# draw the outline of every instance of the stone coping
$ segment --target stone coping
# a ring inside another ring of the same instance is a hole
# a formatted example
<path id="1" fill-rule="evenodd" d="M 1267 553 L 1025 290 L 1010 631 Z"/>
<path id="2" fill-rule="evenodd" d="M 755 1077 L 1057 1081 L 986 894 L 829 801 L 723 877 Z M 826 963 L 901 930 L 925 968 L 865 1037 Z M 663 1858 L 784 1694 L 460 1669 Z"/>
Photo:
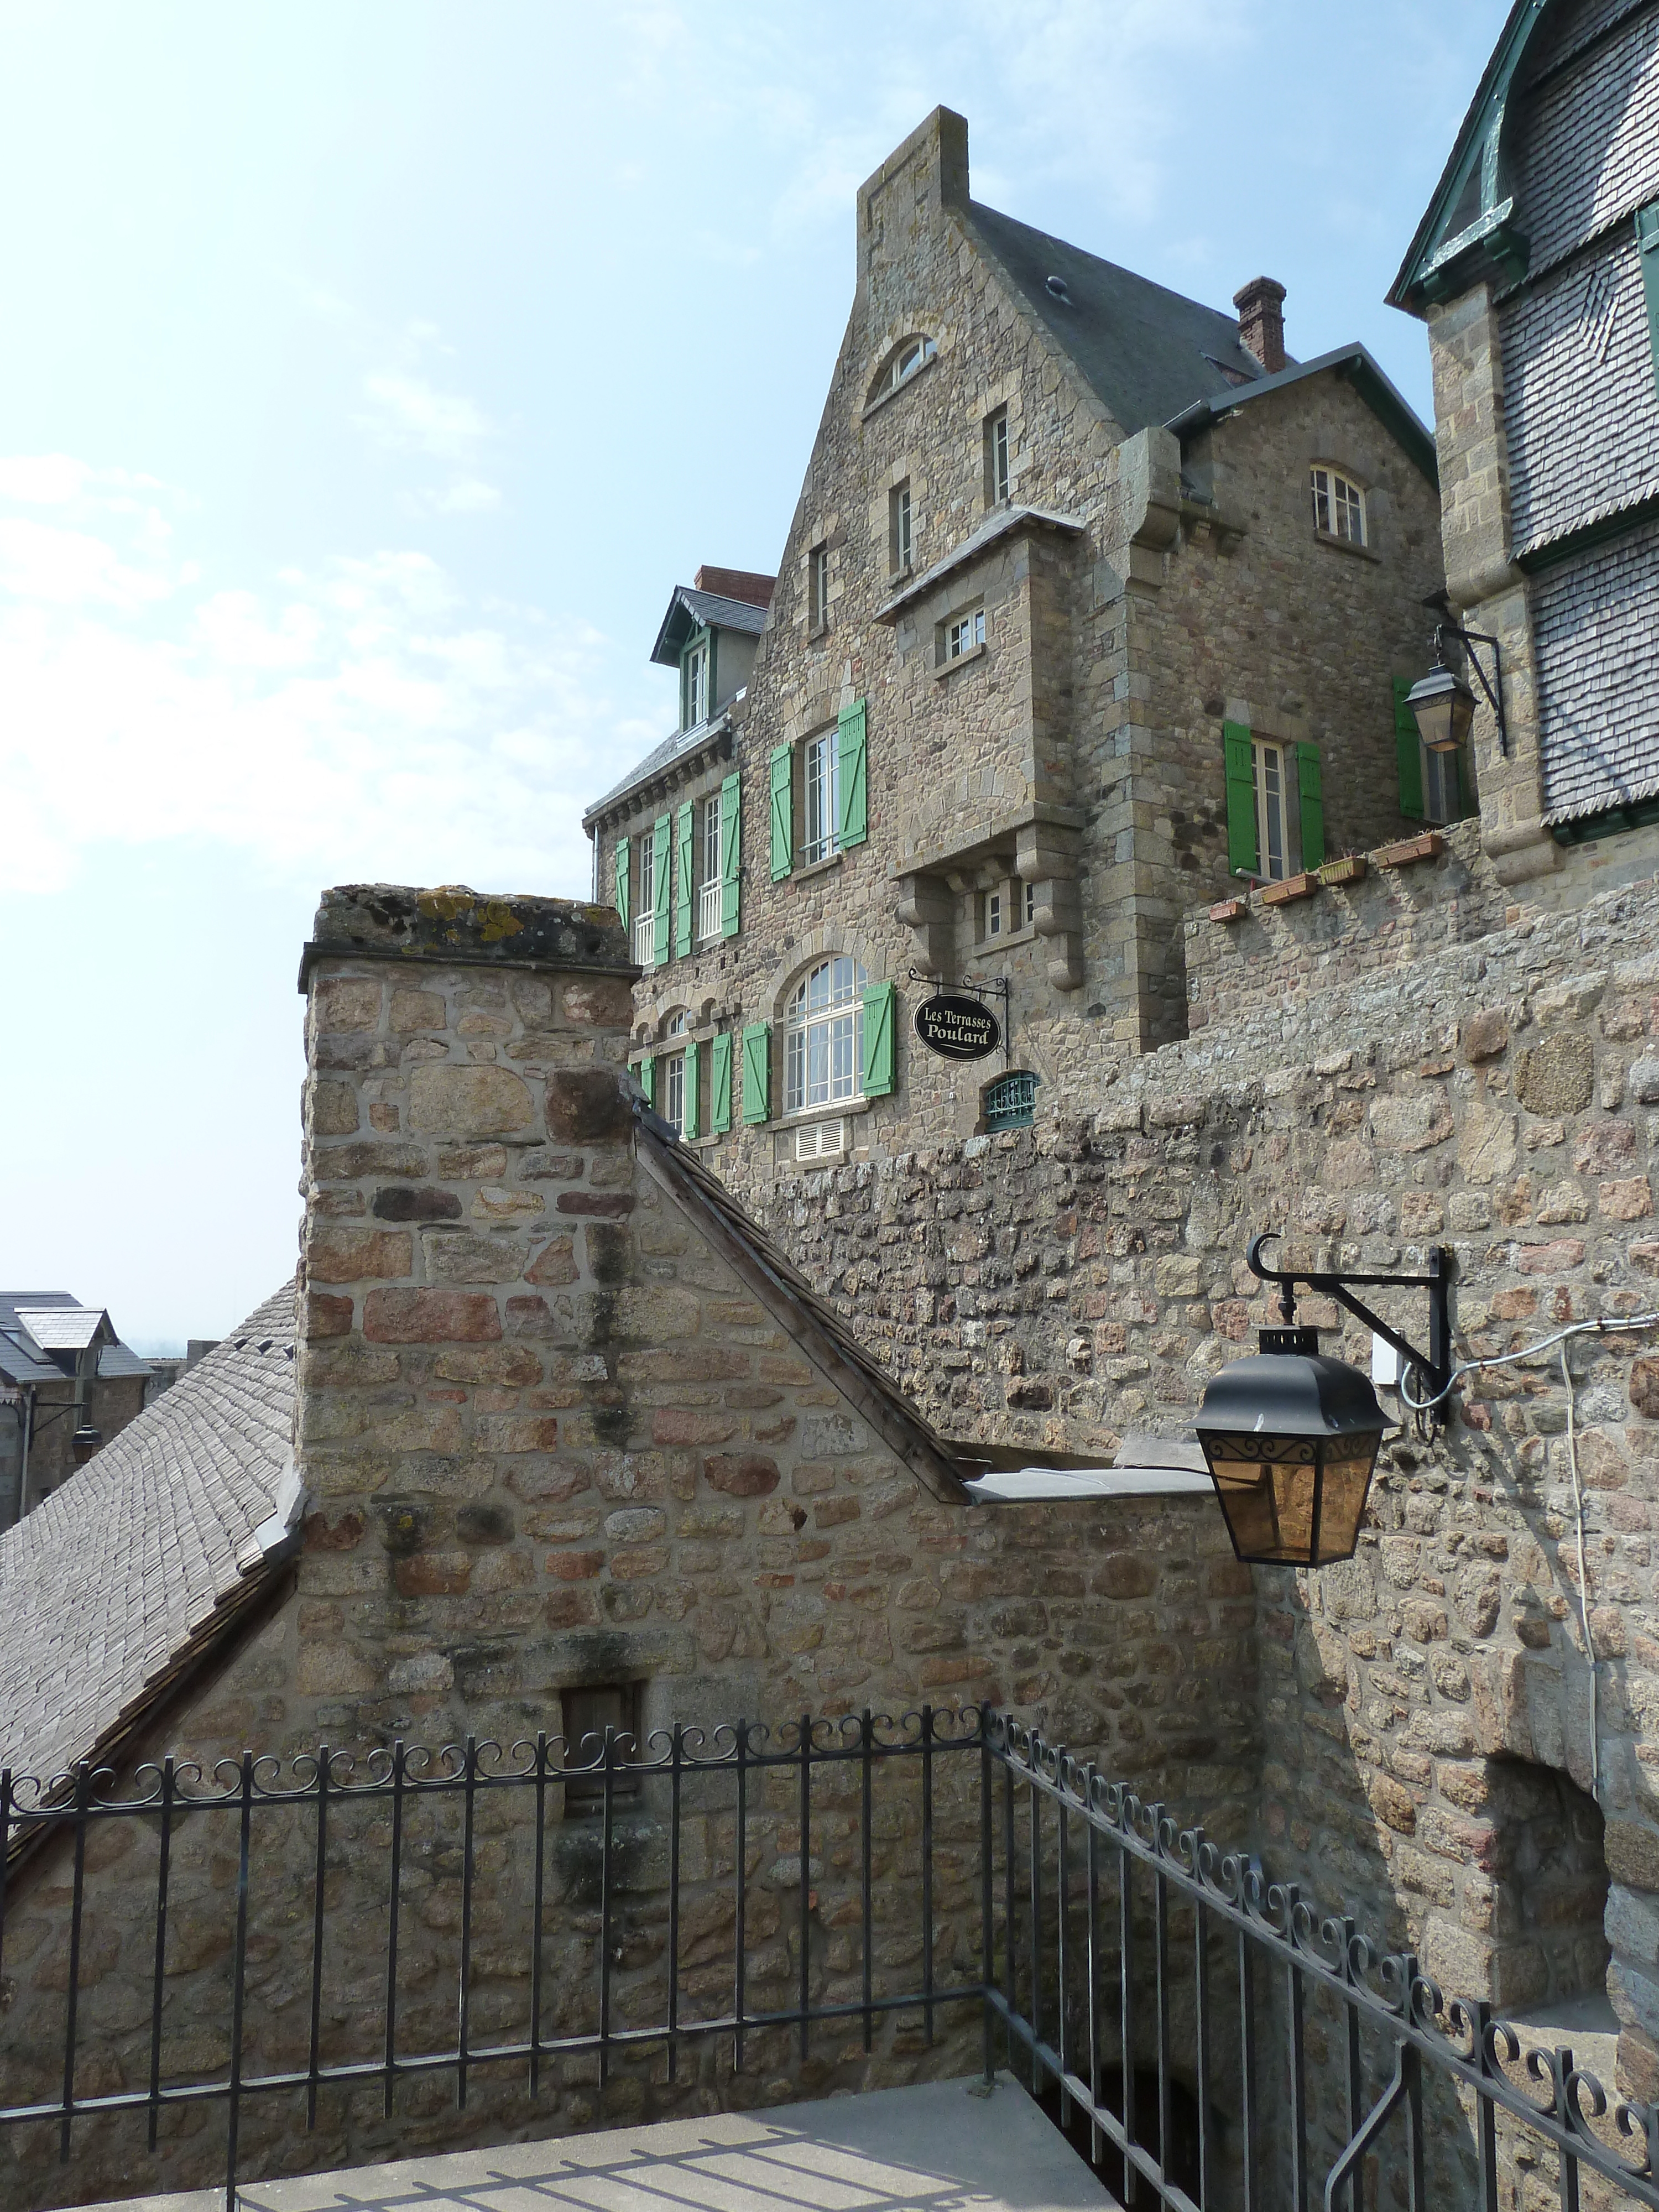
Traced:
<path id="1" fill-rule="evenodd" d="M 463 884 L 430 888 L 371 884 L 337 886 L 325 891 L 300 965 L 299 988 L 303 993 L 316 962 L 327 957 L 376 957 L 440 963 L 613 973 L 631 978 L 640 973 L 616 911 L 585 902 L 522 895 L 483 895 Z"/>

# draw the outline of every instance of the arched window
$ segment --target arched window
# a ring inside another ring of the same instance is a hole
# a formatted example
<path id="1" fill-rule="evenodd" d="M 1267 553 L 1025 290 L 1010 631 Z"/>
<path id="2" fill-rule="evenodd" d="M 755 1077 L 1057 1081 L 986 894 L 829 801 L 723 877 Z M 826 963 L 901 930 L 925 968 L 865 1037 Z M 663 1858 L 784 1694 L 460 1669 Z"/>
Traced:
<path id="1" fill-rule="evenodd" d="M 793 1112 L 857 1098 L 861 1093 L 863 1054 L 863 993 L 866 970 L 851 956 L 835 956 L 813 966 L 788 999 L 786 1015 L 786 1112 Z"/>
<path id="2" fill-rule="evenodd" d="M 1310 468 L 1310 489 L 1316 531 L 1362 546 L 1367 543 L 1364 492 L 1357 483 L 1338 471 L 1320 464 Z"/>
<path id="3" fill-rule="evenodd" d="M 869 397 L 872 402 L 905 383 L 937 355 L 937 345 L 932 338 L 923 335 L 917 335 L 906 340 L 897 347 L 873 384 Z"/>

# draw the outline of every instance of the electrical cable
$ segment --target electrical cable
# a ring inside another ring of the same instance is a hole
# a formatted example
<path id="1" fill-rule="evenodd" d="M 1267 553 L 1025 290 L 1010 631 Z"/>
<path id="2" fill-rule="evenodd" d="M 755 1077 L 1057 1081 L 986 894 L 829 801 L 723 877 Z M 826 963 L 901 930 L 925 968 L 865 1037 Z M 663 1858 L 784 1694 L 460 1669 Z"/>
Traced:
<path id="1" fill-rule="evenodd" d="M 1414 1413 L 1427 1412 L 1447 1398 L 1462 1376 L 1486 1369 L 1515 1363 L 1532 1358 L 1578 1335 L 1589 1333 L 1603 1334 L 1659 1327 L 1659 1312 L 1652 1312 L 1624 1319 L 1602 1317 L 1571 1325 L 1536 1343 L 1510 1353 L 1463 1362 L 1455 1366 L 1443 1389 L 1421 1401 L 1412 1396 L 1403 1370 L 1397 1386 L 1402 1401 Z"/>
<path id="2" fill-rule="evenodd" d="M 1589 1674 L 1589 1704 L 1590 1796 L 1599 1803 L 1599 1724 L 1598 1665 L 1592 1637 L 1588 1601 L 1584 1505 L 1576 1449 L 1576 1397 L 1566 1345 L 1560 1345 L 1559 1358 L 1567 1404 L 1566 1440 L 1575 1510 L 1579 1607 L 1586 1660 Z"/>

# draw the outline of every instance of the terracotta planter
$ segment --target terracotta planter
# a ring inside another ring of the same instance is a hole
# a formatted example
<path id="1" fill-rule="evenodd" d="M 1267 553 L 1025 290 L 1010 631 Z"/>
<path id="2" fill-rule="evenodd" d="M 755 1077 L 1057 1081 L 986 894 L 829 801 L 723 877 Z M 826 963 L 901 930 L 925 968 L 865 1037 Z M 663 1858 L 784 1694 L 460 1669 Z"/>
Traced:
<path id="1" fill-rule="evenodd" d="M 1248 911 L 1248 902 L 1244 898 L 1232 897 L 1213 903 L 1209 909 L 1209 919 L 1215 922 L 1230 924 L 1243 918 Z"/>
<path id="2" fill-rule="evenodd" d="M 1316 872 L 1322 884 L 1327 887 L 1357 883 L 1363 879 L 1366 872 L 1366 861 L 1364 856 L 1346 856 L 1323 864 Z"/>
<path id="3" fill-rule="evenodd" d="M 1264 886 L 1260 893 L 1263 906 L 1279 906 L 1312 896 L 1322 887 L 1317 873 L 1304 872 L 1297 875 Z"/>
<path id="4" fill-rule="evenodd" d="M 1396 842 L 1378 849 L 1372 857 L 1380 867 L 1401 868 L 1437 859 L 1444 850 L 1444 840 L 1438 832 L 1430 831 L 1415 837 Z"/>

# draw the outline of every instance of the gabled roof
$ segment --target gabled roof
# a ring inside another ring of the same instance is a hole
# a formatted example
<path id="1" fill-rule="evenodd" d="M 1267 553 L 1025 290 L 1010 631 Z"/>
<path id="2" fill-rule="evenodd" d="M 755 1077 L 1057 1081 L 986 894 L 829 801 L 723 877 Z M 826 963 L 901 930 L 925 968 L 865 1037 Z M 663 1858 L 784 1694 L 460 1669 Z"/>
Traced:
<path id="1" fill-rule="evenodd" d="M 697 1224 L 774 1320 L 936 1498 L 969 1503 L 953 1447 L 942 1439 L 887 1373 L 868 1357 L 844 1322 L 789 1262 L 665 1121 L 637 1099 L 634 1105 L 637 1153 Z"/>
<path id="2" fill-rule="evenodd" d="M 1252 385 L 1199 400 L 1170 422 L 1168 428 L 1180 437 L 1236 411 L 1240 406 L 1329 371 L 1351 385 L 1432 485 L 1437 485 L 1437 454 L 1433 435 L 1364 346 L 1354 344 L 1261 378 Z"/>
<path id="3" fill-rule="evenodd" d="M 61 1382 L 73 1371 L 72 1355 L 94 1344 L 100 1346 L 96 1372 L 100 1378 L 148 1376 L 154 1370 L 119 1339 L 106 1310 L 85 1308 L 69 1292 L 0 1292 L 0 1376 L 13 1382 Z"/>
<path id="4" fill-rule="evenodd" d="M 1046 529 L 1062 535 L 1086 535 L 1087 525 L 1085 520 L 1027 506 L 1012 506 L 997 510 L 964 540 L 876 609 L 877 622 L 891 622 L 903 608 L 930 592 L 945 577 L 969 562 L 1002 538 L 1019 532 Z"/>
<path id="5" fill-rule="evenodd" d="M 301 1498 L 293 1469 L 295 1292 L 289 1283 L 0 1540 L 0 1765 L 47 1782 L 80 1759 L 106 1757 L 143 1711 L 258 1597 L 290 1548 Z"/>
<path id="6" fill-rule="evenodd" d="M 674 732 L 640 761 L 619 781 L 586 809 L 581 820 L 591 834 L 595 821 L 619 799 L 645 785 L 684 757 L 690 757 L 707 747 L 720 745 L 726 740 L 731 725 L 729 708 L 723 709 L 690 729 Z"/>
<path id="7" fill-rule="evenodd" d="M 1067 353 L 1126 436 L 1166 422 L 1201 398 L 1226 392 L 1263 375 L 1261 364 L 1242 343 L 1235 315 L 1212 309 L 974 201 L 967 208 L 968 223 L 1038 318 Z M 1050 276 L 1060 279 L 1068 297 L 1058 299 L 1048 286 Z"/>
<path id="8" fill-rule="evenodd" d="M 652 662 L 678 667 L 683 647 L 696 629 L 713 627 L 757 635 L 763 630 L 768 612 L 765 606 L 681 585 L 675 588 L 650 655 Z"/>
<path id="9" fill-rule="evenodd" d="M 1525 270 L 1528 240 L 1513 228 L 1515 208 L 1503 157 L 1510 94 L 1523 56 L 1550 0 L 1515 0 L 1457 135 L 1437 185 L 1387 297 L 1388 303 L 1421 316 L 1430 301 L 1462 290 L 1486 269 L 1509 279 Z"/>

